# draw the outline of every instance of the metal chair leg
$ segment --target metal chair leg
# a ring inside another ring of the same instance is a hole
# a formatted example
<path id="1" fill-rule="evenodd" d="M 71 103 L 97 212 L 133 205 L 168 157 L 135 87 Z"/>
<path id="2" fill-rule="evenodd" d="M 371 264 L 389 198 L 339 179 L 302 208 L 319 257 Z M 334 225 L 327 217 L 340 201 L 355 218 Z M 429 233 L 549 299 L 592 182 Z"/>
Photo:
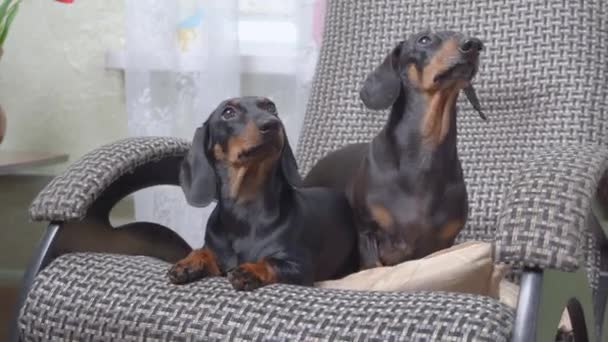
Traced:
<path id="1" fill-rule="evenodd" d="M 527 342 L 534 341 L 536 337 L 539 310 L 541 297 L 540 294 L 542 286 L 543 274 L 542 270 L 525 269 L 523 273 L 521 279 L 519 296 L 512 341 L 515 342 Z"/>

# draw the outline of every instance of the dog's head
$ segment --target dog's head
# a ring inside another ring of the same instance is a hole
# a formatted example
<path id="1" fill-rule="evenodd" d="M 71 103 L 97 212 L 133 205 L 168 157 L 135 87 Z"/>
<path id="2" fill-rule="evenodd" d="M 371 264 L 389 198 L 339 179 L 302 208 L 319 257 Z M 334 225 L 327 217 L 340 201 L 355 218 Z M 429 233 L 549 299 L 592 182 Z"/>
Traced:
<path id="1" fill-rule="evenodd" d="M 440 32 L 433 32 L 427 31 L 412 36 L 407 40 L 401 42 L 388 54 L 384 60 L 373 72 L 369 74 L 360 93 L 361 99 L 368 108 L 377 110 L 390 107 L 397 99 L 403 87 L 409 88 L 429 96 L 441 91 L 446 92 L 464 90 L 467 97 L 482 118 L 485 119 L 472 86 L 471 81 L 477 72 L 479 63 L 479 55 L 484 47 L 482 42 L 477 38 L 465 36 L 459 33 L 446 31 Z"/>
<path id="2" fill-rule="evenodd" d="M 275 168 L 274 164 L 280 163 L 278 169 L 281 175 L 288 184 L 295 186 L 300 180 L 294 155 L 290 147 L 282 124 L 277 115 L 275 104 L 267 98 L 259 97 L 241 97 L 223 101 L 210 115 L 206 122 L 197 129 L 190 149 L 181 166 L 180 183 L 189 204 L 198 207 L 203 207 L 217 199 L 223 185 L 227 185 L 228 195 L 236 200 L 253 196 L 263 182 Z"/>

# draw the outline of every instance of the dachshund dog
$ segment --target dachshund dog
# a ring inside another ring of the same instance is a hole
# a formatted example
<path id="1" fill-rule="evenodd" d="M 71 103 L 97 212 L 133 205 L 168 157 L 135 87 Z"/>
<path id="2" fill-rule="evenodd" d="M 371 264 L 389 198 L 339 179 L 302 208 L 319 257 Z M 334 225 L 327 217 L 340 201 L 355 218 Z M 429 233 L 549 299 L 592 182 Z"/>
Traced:
<path id="1" fill-rule="evenodd" d="M 486 120 L 470 80 L 477 74 L 479 55 L 483 48 L 482 41 L 454 32 L 422 32 L 399 43 L 377 68 L 369 74 L 360 92 L 360 97 L 366 107 L 376 110 L 392 107 L 387 123 L 370 144 L 353 144 L 328 154 L 315 165 L 304 180 L 303 186 L 322 186 L 344 191 L 351 205 L 358 234 L 360 265 L 362 269 L 396 264 L 404 261 L 423 257 L 436 251 L 451 246 L 467 220 L 468 210 L 467 192 L 457 151 L 456 101 L 461 89 L 481 117 Z"/>
<path id="2" fill-rule="evenodd" d="M 226 275 L 235 290 L 251 290 L 273 283 L 311 285 L 316 281 L 340 277 L 357 270 L 357 233 L 352 222 L 352 212 L 344 194 L 330 189 L 316 188 L 299 189 L 301 179 L 298 173 L 296 161 L 273 102 L 265 98 L 243 97 L 226 100 L 218 106 L 203 125 L 196 130 L 192 146 L 181 166 L 180 183 L 189 204 L 198 207 L 204 207 L 216 199 L 217 205 L 208 219 L 204 247 L 193 251 L 173 266 L 168 273 L 171 282 L 178 284 L 190 282 L 204 277 Z"/>

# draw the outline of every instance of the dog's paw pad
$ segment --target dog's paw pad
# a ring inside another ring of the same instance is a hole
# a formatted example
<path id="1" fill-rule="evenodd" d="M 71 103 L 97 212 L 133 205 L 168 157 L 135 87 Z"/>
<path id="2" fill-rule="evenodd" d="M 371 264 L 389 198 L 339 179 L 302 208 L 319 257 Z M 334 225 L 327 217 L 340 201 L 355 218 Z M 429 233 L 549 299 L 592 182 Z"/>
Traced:
<path id="1" fill-rule="evenodd" d="M 228 279 L 232 285 L 234 289 L 241 291 L 251 291 L 260 287 L 264 285 L 263 281 L 255 274 L 241 267 L 238 267 L 232 271 L 228 273 Z"/>

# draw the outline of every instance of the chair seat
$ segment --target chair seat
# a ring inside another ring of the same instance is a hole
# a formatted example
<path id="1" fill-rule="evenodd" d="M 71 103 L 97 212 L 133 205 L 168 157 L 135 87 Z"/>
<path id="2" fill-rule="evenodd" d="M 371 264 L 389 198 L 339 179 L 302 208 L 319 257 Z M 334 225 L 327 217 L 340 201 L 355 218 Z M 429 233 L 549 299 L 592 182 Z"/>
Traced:
<path id="1" fill-rule="evenodd" d="M 388 341 L 392 340 L 425 341 L 508 341 L 513 325 L 514 313 L 512 309 L 489 297 L 440 292 L 390 293 L 335 290 L 283 285 L 273 285 L 249 293 L 234 291 L 224 278 L 211 278 L 190 284 L 178 286 L 169 283 L 166 274 L 170 264 L 150 257 L 89 253 L 76 253 L 62 256 L 54 261 L 37 276 L 20 316 L 19 329 L 24 340 L 178 340 L 281 340 L 292 341 L 315 340 L 365 340 Z"/>

